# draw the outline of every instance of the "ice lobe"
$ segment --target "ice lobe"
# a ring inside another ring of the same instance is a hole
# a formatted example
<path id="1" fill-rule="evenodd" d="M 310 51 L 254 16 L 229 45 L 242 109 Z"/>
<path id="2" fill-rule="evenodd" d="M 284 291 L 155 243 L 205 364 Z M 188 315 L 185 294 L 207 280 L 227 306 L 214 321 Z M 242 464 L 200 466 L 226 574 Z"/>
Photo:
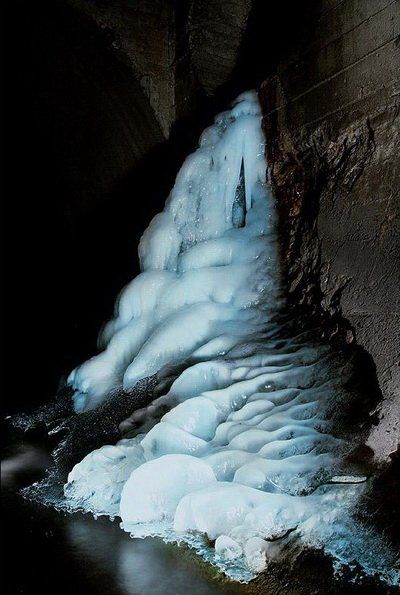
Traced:
<path id="1" fill-rule="evenodd" d="M 129 518 L 130 523 L 144 523 L 168 520 L 173 520 L 177 506 L 183 497 L 215 482 L 215 476 L 210 466 L 202 460 L 193 458 L 186 455 L 165 455 L 137 468 L 130 476 L 122 491 L 120 507 L 120 514 L 122 518 Z"/>
<path id="2" fill-rule="evenodd" d="M 106 445 L 88 455 L 69 473 L 68 480 L 64 490 L 66 498 L 76 503 L 78 508 L 82 508 L 97 514 L 107 510 L 107 514 L 113 516 L 118 514 L 122 490 L 134 469 L 145 462 L 142 449 L 140 445 L 140 437 L 128 440 L 124 439 L 114 446 Z"/>
<path id="3" fill-rule="evenodd" d="M 96 407 L 114 387 L 132 388 L 138 380 L 155 374 L 160 387 L 172 370 L 176 378 L 169 390 L 146 408 L 133 413 L 131 420 L 137 426 L 137 436 L 92 452 L 70 472 L 65 492 L 71 507 L 120 516 L 125 530 L 137 536 L 151 535 L 190 540 L 193 532 L 215 542 L 213 561 L 228 573 L 236 563 L 240 580 L 247 580 L 281 554 L 288 540 L 295 538 L 311 545 L 331 544 L 332 553 L 345 542 L 339 528 L 343 515 L 363 488 L 355 476 L 352 482 L 334 484 L 342 476 L 341 457 L 348 447 L 344 438 L 332 432 L 332 420 L 348 396 L 342 385 L 344 363 L 326 346 L 310 341 L 310 333 L 295 331 L 281 315 L 282 302 L 280 288 L 274 200 L 266 178 L 266 165 L 258 97 L 252 92 L 239 97 L 230 111 L 221 113 L 201 137 L 199 149 L 185 161 L 163 212 L 155 217 L 141 239 L 139 253 L 143 272 L 126 287 L 119 298 L 114 319 L 106 326 L 101 339 L 105 350 L 72 372 L 69 381 L 75 390 L 75 407 L 78 412 Z"/>

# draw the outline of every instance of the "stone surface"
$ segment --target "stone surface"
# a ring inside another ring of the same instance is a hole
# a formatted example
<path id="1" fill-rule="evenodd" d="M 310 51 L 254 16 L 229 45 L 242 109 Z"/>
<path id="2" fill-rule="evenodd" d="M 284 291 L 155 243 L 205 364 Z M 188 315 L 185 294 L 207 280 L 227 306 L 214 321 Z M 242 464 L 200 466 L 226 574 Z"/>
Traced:
<path id="1" fill-rule="evenodd" d="M 134 2 L 115 1 L 110 3 L 93 0 L 68 0 L 69 4 L 95 22 L 99 28 L 109 34 L 108 43 L 110 48 L 125 62 L 131 67 L 133 76 L 140 84 L 147 96 L 163 130 L 165 136 L 175 116 L 174 83 L 175 36 L 174 15 L 171 1 L 156 0 L 152 2 L 141 0 Z"/>
<path id="2" fill-rule="evenodd" d="M 134 75 L 146 94 L 166 137 L 168 136 L 172 126 L 178 119 L 189 114 L 198 95 L 212 95 L 218 87 L 227 82 L 235 66 L 247 19 L 251 6 L 251 0 L 189 0 L 178 2 L 171 0 L 147 0 L 127 1 L 119 0 L 109 3 L 92 0 L 67 0 L 77 11 L 86 15 L 102 29 L 108 31 L 110 48 L 131 66 Z"/>
<path id="3" fill-rule="evenodd" d="M 280 202 L 284 246 L 283 255 L 292 300 L 317 308 L 321 304 L 324 312 L 338 323 L 331 333 L 344 332 L 347 341 L 355 339 L 373 358 L 383 399 L 378 411 L 379 423 L 372 431 L 369 442 L 378 460 L 385 460 L 397 447 L 399 436 L 399 270 L 400 254 L 398 209 L 399 177 L 398 162 L 399 146 L 398 91 L 400 61 L 398 48 L 399 4 L 390 0 L 368 1 L 348 0 L 344 2 L 325 2 L 321 12 L 315 14 L 315 25 L 288 62 L 278 62 L 274 76 L 265 81 L 262 92 L 272 177 Z"/>

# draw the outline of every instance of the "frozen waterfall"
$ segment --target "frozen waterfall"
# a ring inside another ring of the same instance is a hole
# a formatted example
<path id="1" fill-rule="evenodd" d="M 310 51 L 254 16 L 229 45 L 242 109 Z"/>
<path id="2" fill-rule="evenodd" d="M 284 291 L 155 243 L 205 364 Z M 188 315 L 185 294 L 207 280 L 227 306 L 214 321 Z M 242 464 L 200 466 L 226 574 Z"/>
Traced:
<path id="1" fill-rule="evenodd" d="M 74 391 L 74 406 L 77 413 L 96 408 L 114 388 L 130 391 L 140 379 L 155 377 L 158 397 L 146 407 L 133 412 L 127 423 L 131 436 L 92 452 L 71 470 L 64 492 L 70 507 L 122 518 L 122 527 L 134 536 L 161 535 L 164 539 L 192 543 L 204 556 L 236 579 L 247 581 L 278 557 L 295 541 L 324 547 L 340 559 L 346 560 L 346 536 L 352 532 L 343 519 L 363 488 L 364 477 L 344 470 L 342 461 L 350 447 L 346 434 L 334 431 L 334 420 L 348 396 L 341 380 L 347 363 L 304 331 L 295 331 L 293 323 L 284 317 L 280 280 L 275 201 L 266 178 L 265 144 L 257 95 L 251 91 L 238 97 L 231 110 L 221 113 L 201 137 L 199 147 L 183 164 L 163 212 L 154 217 L 138 245 L 142 272 L 121 293 L 113 320 L 106 325 L 101 337 L 103 351 L 72 372 L 68 380 Z"/>

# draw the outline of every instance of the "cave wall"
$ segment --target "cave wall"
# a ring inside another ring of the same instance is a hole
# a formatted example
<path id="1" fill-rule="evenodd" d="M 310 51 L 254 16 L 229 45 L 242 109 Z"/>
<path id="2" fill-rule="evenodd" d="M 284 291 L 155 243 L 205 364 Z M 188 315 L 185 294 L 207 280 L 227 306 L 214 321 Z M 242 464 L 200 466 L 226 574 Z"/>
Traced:
<path id="1" fill-rule="evenodd" d="M 134 2 L 121 1 L 107 2 L 92 0 L 66 0 L 66 3 L 95 23 L 98 28 L 108 36 L 107 42 L 110 49 L 124 62 L 131 68 L 133 77 L 137 80 L 146 94 L 165 136 L 167 136 L 171 125 L 176 116 L 174 75 L 175 45 L 175 19 L 173 7 L 173 2 L 161 0 L 138 0 Z"/>
<path id="2" fill-rule="evenodd" d="M 102 321 L 111 314 L 115 297 L 135 269 L 135 250 L 144 226 L 142 218 L 158 211 L 166 193 L 155 191 L 153 180 L 146 180 L 146 205 L 135 198 L 143 193 L 143 164 L 165 139 L 146 95 L 128 66 L 109 50 L 107 34 L 58 0 L 14 0 L 5 6 L 7 61 L 4 71 L 5 104 L 4 133 L 5 189 L 4 213 L 10 232 L 5 243 L 5 311 L 7 374 L 2 406 L 6 414 L 33 408 L 44 400 L 54 398 L 61 376 L 96 349 L 96 336 Z M 16 390 L 15 381 L 20 378 L 29 389 Z M 20 347 L 26 340 L 27 352 Z"/>
<path id="3" fill-rule="evenodd" d="M 169 136 L 172 127 L 177 120 L 190 114 L 201 96 L 212 96 L 218 87 L 226 83 L 235 66 L 251 5 L 251 0 L 182 0 L 178 2 L 171 0 L 137 0 L 133 2 L 119 0 L 109 3 L 96 0 L 67 0 L 68 4 L 95 22 L 101 30 L 108 32 L 110 48 L 131 67 L 134 76 L 139 82 L 147 96 L 165 136 Z"/>
<path id="4" fill-rule="evenodd" d="M 383 400 L 377 411 L 379 422 L 370 435 L 369 443 L 379 460 L 384 460 L 397 448 L 399 437 L 399 404 L 400 398 L 399 337 L 399 268 L 400 256 L 398 207 L 399 179 L 398 156 L 400 152 L 399 133 L 399 2 L 390 0 L 326 0 L 314 3 L 307 31 L 290 58 L 277 62 L 275 72 L 262 83 L 262 91 L 271 175 L 280 204 L 284 248 L 283 253 L 291 301 L 310 307 L 322 306 L 322 310 L 336 323 L 330 331 L 331 335 L 342 333 L 346 341 L 357 341 L 373 358 Z"/>
<path id="5" fill-rule="evenodd" d="M 185 154 L 194 148 L 198 134 L 235 95 L 252 86 L 261 90 L 271 180 L 276 191 L 281 217 L 282 254 L 291 302 L 308 310 L 319 309 L 327 317 L 330 335 L 357 342 L 372 356 L 383 397 L 379 422 L 369 440 L 379 458 L 384 459 L 397 447 L 399 411 L 399 258 L 398 201 L 399 175 L 397 166 L 398 142 L 399 2 L 395 0 L 311 0 L 305 4 L 289 0 L 267 4 L 264 0 L 112 0 L 42 0 L 37 5 L 17 0 L 15 22 L 22 34 L 11 89 L 23 89 L 15 106 L 18 135 L 12 130 L 12 144 L 29 131 L 30 176 L 18 177 L 22 158 L 15 158 L 14 188 L 16 209 L 30 207 L 30 190 L 43 196 L 41 210 L 30 208 L 18 240 L 41 264 L 35 308 L 42 322 L 50 316 L 46 297 L 56 283 L 58 297 L 47 325 L 40 323 L 46 349 L 32 357 L 32 370 L 49 359 L 55 369 L 51 386 L 61 372 L 55 361 L 69 362 L 77 344 L 83 351 L 74 355 L 81 359 L 92 353 L 95 330 L 109 316 L 116 291 L 136 272 L 130 256 L 141 232 L 160 207 Z M 56 208 L 59 212 L 52 227 L 44 223 L 44 214 Z M 64 312 L 65 327 L 54 337 L 60 309 Z M 67 283 L 72 274 L 77 275 L 80 292 Z M 50 163 L 54 181 L 40 164 Z M 15 286 L 23 285 L 14 274 Z"/>

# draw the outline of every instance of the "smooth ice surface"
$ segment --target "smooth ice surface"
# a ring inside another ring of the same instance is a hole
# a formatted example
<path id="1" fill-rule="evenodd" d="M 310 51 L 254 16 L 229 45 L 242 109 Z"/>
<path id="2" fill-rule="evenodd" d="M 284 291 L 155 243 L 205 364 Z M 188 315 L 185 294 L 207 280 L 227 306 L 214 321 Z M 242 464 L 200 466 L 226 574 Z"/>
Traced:
<path id="1" fill-rule="evenodd" d="M 169 390 L 144 409 L 132 413 L 131 421 L 137 426 L 137 436 L 94 451 L 72 469 L 64 492 L 71 506 L 101 514 L 120 515 L 124 529 L 136 536 L 161 535 L 166 539 L 195 543 L 208 559 L 239 580 L 248 580 L 267 566 L 293 539 L 314 546 L 324 545 L 339 561 L 350 555 L 343 544 L 351 533 L 343 519 L 363 488 L 364 479 L 341 471 L 341 457 L 348 445 L 331 431 L 331 417 L 346 395 L 342 385 L 342 363 L 333 357 L 330 348 L 310 342 L 307 332 L 296 334 L 278 317 L 282 306 L 275 221 L 275 202 L 266 179 L 267 166 L 258 99 L 252 91 L 239 97 L 230 111 L 221 113 L 201 137 L 199 149 L 184 162 L 163 212 L 154 218 L 140 240 L 139 251 L 142 273 L 124 289 L 118 301 L 114 319 L 106 325 L 101 338 L 104 350 L 71 373 L 69 381 L 75 391 L 74 401 L 77 412 L 95 408 L 113 388 L 131 389 L 141 379 L 155 375 L 159 388 L 171 374 L 175 379 Z M 200 544 L 203 535 L 216 544 L 214 549 Z"/>
<path id="2" fill-rule="evenodd" d="M 132 472 L 122 491 L 120 506 L 120 514 L 122 518 L 129 518 L 129 523 L 137 523 L 173 520 L 177 506 L 184 496 L 216 482 L 215 476 L 210 466 L 202 460 L 186 455 L 166 455 L 138 467 Z"/>

